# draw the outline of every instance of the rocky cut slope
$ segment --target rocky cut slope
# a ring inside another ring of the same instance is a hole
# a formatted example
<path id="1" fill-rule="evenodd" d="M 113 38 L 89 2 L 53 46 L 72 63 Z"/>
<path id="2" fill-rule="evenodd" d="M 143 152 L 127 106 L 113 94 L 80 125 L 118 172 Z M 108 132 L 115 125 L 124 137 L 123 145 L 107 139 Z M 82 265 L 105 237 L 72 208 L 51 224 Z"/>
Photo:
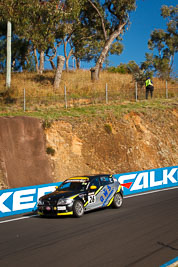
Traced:
<path id="1" fill-rule="evenodd" d="M 55 155 L 51 157 L 53 168 L 53 174 L 56 180 L 75 175 L 93 174 L 100 173 L 120 173 L 178 165 L 178 114 L 177 110 L 160 111 L 158 113 L 151 112 L 147 114 L 131 112 L 125 115 L 119 120 L 113 117 L 104 122 L 101 120 L 81 122 L 79 118 L 69 122 L 63 120 L 54 122 L 50 129 L 46 129 L 46 135 L 47 145 L 51 147 L 55 150 Z"/>
<path id="2" fill-rule="evenodd" d="M 45 140 L 43 129 L 39 120 L 35 118 L 23 117 L 1 117 L 0 120 L 0 188 L 16 187 L 20 187 L 51 182 L 52 180 L 50 164 L 46 155 Z"/>
<path id="3" fill-rule="evenodd" d="M 101 173 L 120 173 L 178 165 L 178 111 L 174 109 L 158 110 L 156 112 L 150 110 L 149 113 L 142 113 L 130 112 L 119 119 L 112 116 L 105 120 L 96 118 L 91 120 L 76 118 L 69 119 L 65 118 L 53 122 L 49 128 L 44 130 L 41 121 L 33 118 L 21 117 L 0 118 L 0 174 L 1 188 L 8 187 L 17 187 L 59 181 L 72 176 Z M 47 155 L 46 150 L 50 152 L 55 152 Z"/>

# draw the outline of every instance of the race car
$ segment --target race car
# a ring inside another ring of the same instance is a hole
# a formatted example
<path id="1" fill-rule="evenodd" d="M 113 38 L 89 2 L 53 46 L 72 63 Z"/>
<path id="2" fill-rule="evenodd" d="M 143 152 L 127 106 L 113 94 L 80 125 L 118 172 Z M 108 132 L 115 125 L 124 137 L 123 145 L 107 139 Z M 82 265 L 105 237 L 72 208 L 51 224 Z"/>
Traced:
<path id="1" fill-rule="evenodd" d="M 117 179 L 112 175 L 107 174 L 105 175 L 86 176 L 78 177 L 73 177 L 66 180 L 58 187 L 56 187 L 56 191 L 41 197 L 38 202 L 37 207 L 38 214 L 43 216 L 46 215 L 73 215 L 76 217 L 81 217 L 85 212 L 96 209 L 106 207 L 112 206 L 115 208 L 119 208 L 122 206 L 123 198 L 123 191 L 122 187 Z"/>

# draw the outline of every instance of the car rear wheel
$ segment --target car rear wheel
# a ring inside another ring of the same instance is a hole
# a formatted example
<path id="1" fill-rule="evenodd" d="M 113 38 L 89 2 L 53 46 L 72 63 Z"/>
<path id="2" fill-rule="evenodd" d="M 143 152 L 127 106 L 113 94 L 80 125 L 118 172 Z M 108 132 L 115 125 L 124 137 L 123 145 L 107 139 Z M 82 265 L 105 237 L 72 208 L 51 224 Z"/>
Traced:
<path id="1" fill-rule="evenodd" d="M 120 193 L 116 193 L 114 196 L 113 202 L 112 205 L 114 208 L 120 208 L 122 206 L 123 198 L 121 194 Z"/>
<path id="2" fill-rule="evenodd" d="M 79 217 L 83 216 L 84 212 L 84 208 L 83 204 L 80 200 L 76 200 L 73 205 L 73 213 L 75 217 Z"/>

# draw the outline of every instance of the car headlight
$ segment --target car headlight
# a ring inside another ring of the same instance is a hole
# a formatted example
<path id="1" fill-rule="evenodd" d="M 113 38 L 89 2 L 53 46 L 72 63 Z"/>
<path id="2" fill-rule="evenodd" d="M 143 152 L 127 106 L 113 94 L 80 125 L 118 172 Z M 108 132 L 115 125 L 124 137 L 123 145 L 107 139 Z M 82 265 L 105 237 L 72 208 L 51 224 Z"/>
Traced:
<path id="1" fill-rule="evenodd" d="M 59 199 L 57 203 L 57 205 L 67 205 L 72 203 L 74 201 L 72 199 L 68 198 L 64 199 Z"/>
<path id="2" fill-rule="evenodd" d="M 37 204 L 39 205 L 43 205 L 43 201 L 39 199 Z"/>

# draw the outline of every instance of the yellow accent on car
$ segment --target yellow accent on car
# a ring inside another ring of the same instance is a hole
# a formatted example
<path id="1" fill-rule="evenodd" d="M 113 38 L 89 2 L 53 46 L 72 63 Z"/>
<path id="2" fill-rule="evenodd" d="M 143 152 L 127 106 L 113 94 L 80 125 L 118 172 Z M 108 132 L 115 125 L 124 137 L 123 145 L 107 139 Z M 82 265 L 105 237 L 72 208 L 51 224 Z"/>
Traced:
<path id="1" fill-rule="evenodd" d="M 99 192 L 100 192 L 103 187 L 102 185 L 95 193 L 96 196 Z"/>
<path id="2" fill-rule="evenodd" d="M 84 205 L 84 207 L 86 207 L 88 203 L 88 200 Z"/>
<path id="3" fill-rule="evenodd" d="M 121 192 L 120 191 L 122 187 L 121 185 L 120 185 L 117 191 L 117 192 Z"/>
<path id="4" fill-rule="evenodd" d="M 114 197 L 112 197 L 112 198 L 107 206 L 110 206 L 112 204 Z"/>
<path id="5" fill-rule="evenodd" d="M 37 213 L 40 215 L 43 215 L 45 213 L 41 212 L 38 211 Z"/>
<path id="6" fill-rule="evenodd" d="M 79 195 L 78 193 L 77 195 L 75 195 L 69 198 L 72 199 L 73 199 Z"/>
<path id="7" fill-rule="evenodd" d="M 80 179 L 87 180 L 85 179 L 89 180 L 89 178 L 87 177 L 72 177 L 66 180 L 82 180 Z"/>
<path id="8" fill-rule="evenodd" d="M 94 190 L 98 188 L 94 185 L 93 185 L 89 187 L 91 188 L 89 189 Z"/>
<path id="9" fill-rule="evenodd" d="M 73 215 L 73 211 L 69 212 L 61 213 L 57 213 L 58 216 L 63 215 Z"/>

